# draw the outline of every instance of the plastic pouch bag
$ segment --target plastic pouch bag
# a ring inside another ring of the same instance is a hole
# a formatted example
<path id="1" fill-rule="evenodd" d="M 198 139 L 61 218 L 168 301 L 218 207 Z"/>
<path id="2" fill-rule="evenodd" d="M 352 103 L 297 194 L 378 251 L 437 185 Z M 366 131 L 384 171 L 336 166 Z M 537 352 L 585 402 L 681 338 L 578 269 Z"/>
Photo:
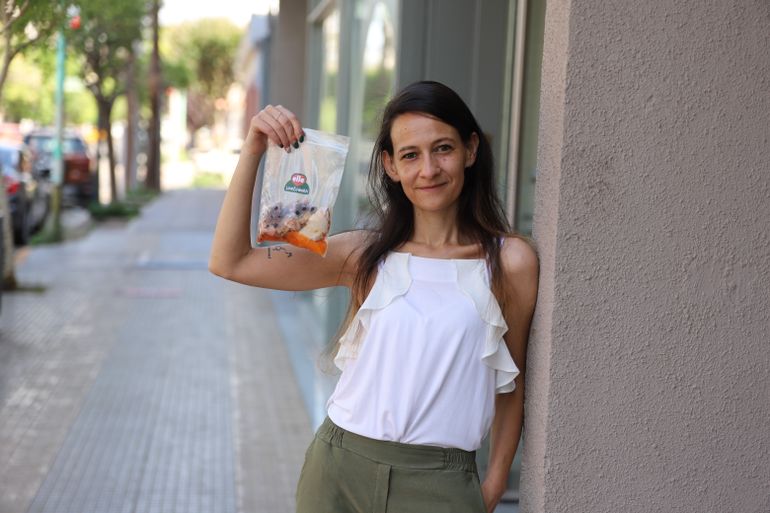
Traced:
<path id="1" fill-rule="evenodd" d="M 342 177 L 349 144 L 349 137 L 325 133 L 310 129 L 304 129 L 305 140 L 298 148 L 288 153 L 270 141 L 267 150 L 260 204 L 257 241 L 282 241 L 314 252 L 324 257 L 327 249 L 327 237 L 331 224 L 332 208 L 336 200 Z"/>

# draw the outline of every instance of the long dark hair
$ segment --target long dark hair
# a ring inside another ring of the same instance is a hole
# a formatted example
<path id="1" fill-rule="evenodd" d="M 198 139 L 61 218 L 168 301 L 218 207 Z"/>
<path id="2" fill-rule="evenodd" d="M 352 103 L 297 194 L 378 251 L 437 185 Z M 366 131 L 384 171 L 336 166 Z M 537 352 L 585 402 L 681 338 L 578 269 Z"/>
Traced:
<path id="1" fill-rule="evenodd" d="M 414 213 L 412 204 L 405 194 L 400 183 L 395 182 L 386 174 L 383 162 L 383 152 L 394 155 L 391 129 L 396 117 L 406 113 L 424 113 L 454 127 L 467 148 L 474 133 L 479 137 L 475 163 L 465 170 L 463 187 L 458 202 L 457 220 L 460 236 L 469 242 L 479 244 L 492 272 L 492 287 L 499 301 L 503 301 L 500 267 L 500 254 L 499 237 L 512 232 L 496 192 L 492 150 L 473 114 L 458 94 L 445 85 L 434 81 L 420 81 L 407 86 L 388 102 L 383 113 L 381 127 L 372 152 L 368 180 L 372 217 L 371 235 L 359 258 L 359 264 L 351 295 L 351 311 L 357 310 L 376 273 L 378 263 L 386 254 L 409 240 L 414 232 Z"/>
<path id="2" fill-rule="evenodd" d="M 457 130 L 464 145 L 468 146 L 474 133 L 479 137 L 474 164 L 465 169 L 463 188 L 458 200 L 457 221 L 461 239 L 479 245 L 491 271 L 491 288 L 503 310 L 507 301 L 500 262 L 500 236 L 527 238 L 512 232 L 501 202 L 496 193 L 492 150 L 473 114 L 457 93 L 443 84 L 433 81 L 420 81 L 407 86 L 388 102 L 383 112 L 381 127 L 372 152 L 368 178 L 368 195 L 372 209 L 367 223 L 368 237 L 360 253 L 347 314 L 335 338 L 335 343 L 324 353 L 332 359 L 339 347 L 339 339 L 355 316 L 376 276 L 378 264 L 385 255 L 410 240 L 414 230 L 414 212 L 412 204 L 405 194 L 400 183 L 395 182 L 386 174 L 383 162 L 383 151 L 393 155 L 392 126 L 397 117 L 406 113 L 420 113 L 429 115 L 452 126 Z M 323 367 L 332 368 L 328 359 Z"/>

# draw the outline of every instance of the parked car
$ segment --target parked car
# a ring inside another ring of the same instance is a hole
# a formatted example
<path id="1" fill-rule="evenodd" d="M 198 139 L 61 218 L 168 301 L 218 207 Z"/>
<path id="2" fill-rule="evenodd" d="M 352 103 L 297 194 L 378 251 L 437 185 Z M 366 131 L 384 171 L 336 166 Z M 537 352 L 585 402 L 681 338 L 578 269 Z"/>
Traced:
<path id="1" fill-rule="evenodd" d="M 75 204 L 85 206 L 96 197 L 96 186 L 95 167 L 87 146 L 82 137 L 74 132 L 66 132 L 62 140 L 62 150 L 64 162 L 64 167 L 62 179 L 62 197 L 64 205 Z M 32 151 L 35 169 L 51 172 L 52 168 L 55 132 L 50 129 L 39 129 L 28 133 L 24 137 L 24 141 Z"/>
<path id="2" fill-rule="evenodd" d="M 16 244 L 23 245 L 27 243 L 30 235 L 43 225 L 48 214 L 52 187 L 47 170 L 33 170 L 32 156 L 30 151 L 23 143 L 7 142 L 0 142 L 0 166 L 2 170 L 2 178 L 6 193 L 14 231 L 14 237 Z"/>

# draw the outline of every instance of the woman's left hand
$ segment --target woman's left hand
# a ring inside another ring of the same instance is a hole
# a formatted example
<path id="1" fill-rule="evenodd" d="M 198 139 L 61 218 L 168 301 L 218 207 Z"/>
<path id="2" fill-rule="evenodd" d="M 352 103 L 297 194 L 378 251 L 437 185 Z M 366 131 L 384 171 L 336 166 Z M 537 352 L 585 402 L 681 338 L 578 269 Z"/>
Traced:
<path id="1" fill-rule="evenodd" d="M 485 479 L 481 486 L 483 499 L 486 507 L 487 513 L 492 513 L 500 501 L 506 489 L 506 483 L 499 483 L 493 482 L 489 479 Z"/>

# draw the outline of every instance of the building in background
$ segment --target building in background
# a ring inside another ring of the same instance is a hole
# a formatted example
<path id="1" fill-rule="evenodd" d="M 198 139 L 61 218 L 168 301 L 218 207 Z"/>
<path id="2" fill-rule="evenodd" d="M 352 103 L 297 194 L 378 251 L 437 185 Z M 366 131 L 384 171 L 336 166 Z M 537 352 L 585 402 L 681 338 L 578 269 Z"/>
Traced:
<path id="1" fill-rule="evenodd" d="M 401 85 L 428 78 L 449 84 L 468 102 L 492 144 L 497 164 L 497 182 L 516 230 L 528 235 L 533 231 L 541 257 L 540 290 L 528 353 L 521 505 L 527 511 L 768 511 L 770 494 L 767 419 L 770 412 L 770 354 L 766 349 L 770 306 L 769 149 L 770 10 L 763 0 L 717 3 L 700 0 L 633 2 L 548 2 L 532 0 L 282 0 L 271 26 L 264 103 L 280 103 L 299 113 L 305 125 L 351 136 L 351 152 L 335 213 L 334 230 L 354 228 L 365 204 L 364 179 L 379 109 Z M 348 302 L 343 290 L 272 294 L 313 423 L 319 424 L 334 380 L 316 370 L 315 355 L 332 339 Z M 511 472 L 509 498 L 518 497 L 519 455 Z"/>
<path id="2" fill-rule="evenodd" d="M 245 95 L 242 122 L 242 130 L 244 137 L 248 128 L 250 119 L 264 106 L 269 95 L 268 89 L 269 59 L 272 15 L 252 15 L 243 38 L 238 48 L 234 64 L 235 77 Z"/>
<path id="3" fill-rule="evenodd" d="M 353 228 L 359 223 L 367 203 L 365 187 L 368 166 L 382 108 L 398 88 L 418 80 L 438 80 L 455 89 L 470 106 L 494 148 L 499 190 L 507 206 L 509 217 L 519 232 L 531 234 L 536 149 L 540 62 L 544 8 L 542 2 L 506 0 L 281 0 L 279 10 L 268 17 L 254 17 L 238 58 L 241 82 L 247 90 L 247 120 L 266 104 L 281 104 L 297 113 L 305 126 L 352 137 L 347 165 L 334 213 L 333 232 Z M 316 356 L 335 334 L 348 303 L 347 291 L 334 289 L 302 293 L 272 293 L 293 362 L 314 426 L 324 420 L 326 399 L 334 386 L 334 378 L 318 370 Z M 511 479 L 512 496 L 517 492 L 518 458 Z M 480 456 L 482 467 L 486 456 Z"/>

